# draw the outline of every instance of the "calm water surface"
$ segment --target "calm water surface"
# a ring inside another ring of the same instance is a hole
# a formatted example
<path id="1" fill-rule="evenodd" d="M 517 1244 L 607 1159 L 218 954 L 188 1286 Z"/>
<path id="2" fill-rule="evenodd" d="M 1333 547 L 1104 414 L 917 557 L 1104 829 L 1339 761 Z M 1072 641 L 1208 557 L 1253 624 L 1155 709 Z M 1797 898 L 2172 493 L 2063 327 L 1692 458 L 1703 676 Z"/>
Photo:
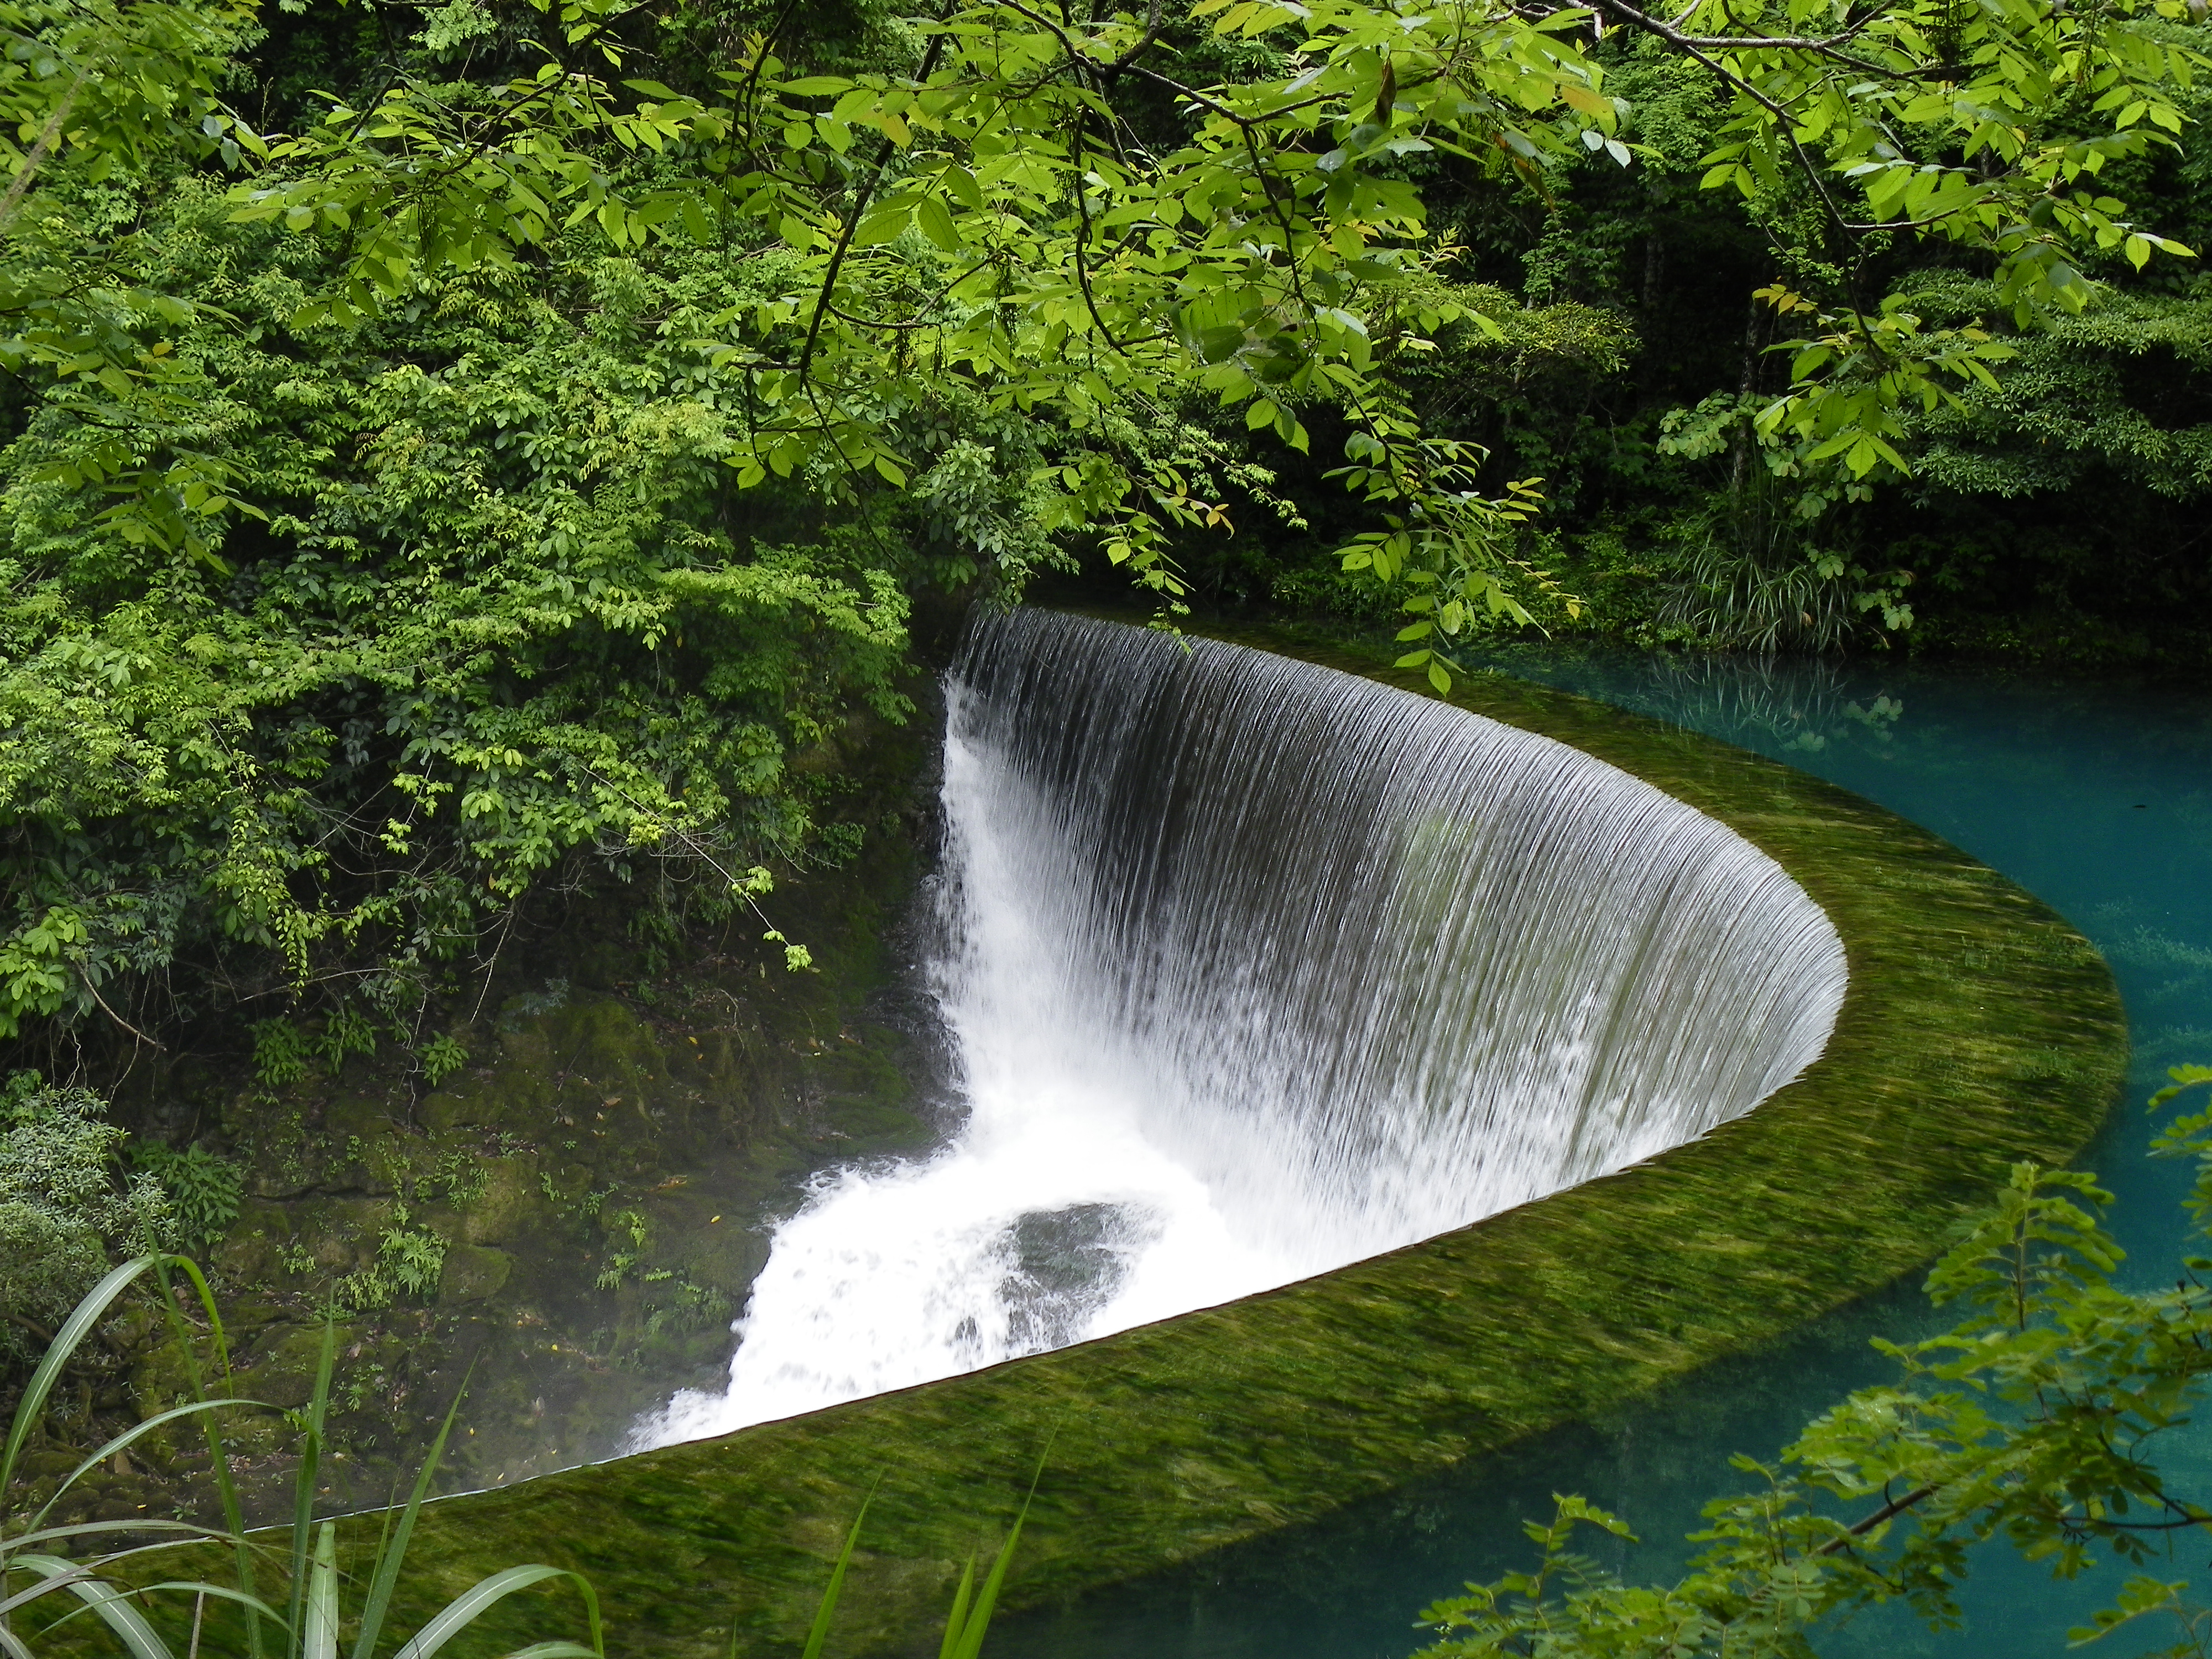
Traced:
<path id="1" fill-rule="evenodd" d="M 2096 943 L 2113 966 L 2134 1026 L 2135 1057 L 2124 1103 L 2083 1159 L 2119 1197 L 2113 1221 L 2141 1282 L 2167 1279 L 2181 1249 L 2185 1168 L 2146 1157 L 2152 1121 L 2142 1105 L 2175 1062 L 2212 1060 L 2212 700 L 2166 691 L 2051 685 L 1984 673 L 1883 665 L 1747 665 L 1518 649 L 1493 658 L 1493 667 L 1705 732 L 1836 781 L 1940 834 L 2043 897 Z M 1427 1601 L 1529 1559 L 1518 1522 L 1549 1512 L 1553 1492 L 1580 1492 L 1623 1514 L 1649 1543 L 1613 1548 L 1610 1563 L 1634 1577 L 1671 1577 L 1702 1502 L 1743 1484 L 1727 1464 L 1731 1453 L 1769 1454 L 1840 1393 L 1891 1374 L 1867 1343 L 1875 1332 L 1904 1338 L 1929 1327 L 1916 1281 L 1844 1312 L 1757 1358 L 1727 1363 L 1631 1408 L 1178 1571 L 1115 1588 L 1065 1610 L 1001 1620 L 989 1644 L 996 1659 L 1401 1659 L 1423 1643 L 1413 1617 Z M 1820 1644 L 1839 1659 L 1959 1659 L 2063 1654 L 2065 1629 L 2115 1590 L 2125 1571 L 2111 1562 L 2072 1586 L 1992 1549 L 1977 1560 L 1964 1631 L 1934 1635 L 1904 1617 L 1873 1616 Z M 2200 1502 L 2212 1496 L 2212 1433 L 2170 1446 L 2163 1464 Z M 2212 1601 L 2212 1549 L 2197 1540 L 2160 1576 L 2191 1578 Z M 2112 1638 L 2116 1659 L 2173 1633 L 2146 1628 L 2140 1641 Z"/>

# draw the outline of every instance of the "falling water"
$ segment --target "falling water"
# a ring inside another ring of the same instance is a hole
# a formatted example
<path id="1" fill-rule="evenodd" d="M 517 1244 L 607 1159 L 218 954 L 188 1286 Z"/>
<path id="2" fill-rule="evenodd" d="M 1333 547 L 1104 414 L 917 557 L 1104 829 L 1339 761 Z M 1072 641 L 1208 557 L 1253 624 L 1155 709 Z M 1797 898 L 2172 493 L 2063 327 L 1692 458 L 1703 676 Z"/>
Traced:
<path id="1" fill-rule="evenodd" d="M 1043 612 L 980 620 L 948 682 L 944 802 L 948 833 L 933 989 L 957 1043 L 970 1115 L 947 1146 L 925 1160 L 839 1172 L 778 1231 L 744 1318 L 725 1393 L 684 1392 L 636 1430 L 640 1447 L 698 1437 L 1090 1338 L 1271 1287 L 1423 1238 L 1651 1156 L 1751 1109 L 1820 1054 L 1844 993 L 1844 952 L 1827 918 L 1775 862 L 1717 822 L 1580 751 L 1420 696 L 1269 653 Z"/>

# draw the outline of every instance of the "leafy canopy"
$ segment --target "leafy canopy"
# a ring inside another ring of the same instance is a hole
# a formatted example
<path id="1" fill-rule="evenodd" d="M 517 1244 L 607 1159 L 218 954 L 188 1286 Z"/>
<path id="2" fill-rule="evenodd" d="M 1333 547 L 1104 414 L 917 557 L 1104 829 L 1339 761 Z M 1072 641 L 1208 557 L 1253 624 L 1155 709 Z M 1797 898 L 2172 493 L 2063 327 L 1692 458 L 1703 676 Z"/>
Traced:
<path id="1" fill-rule="evenodd" d="M 267 20 L 241 4 L 0 5 L 9 184 L 0 201 L 0 361 L 15 373 L 0 631 L 0 833 L 8 842 L 0 1036 L 102 1018 L 143 1042 L 182 1005 L 176 963 L 259 959 L 242 989 L 357 983 L 386 1030 L 411 1034 L 453 961 L 495 956 L 517 902 L 579 858 L 753 901 L 770 859 L 846 856 L 866 830 L 836 817 L 836 744 L 898 716 L 907 605 L 934 582 L 1016 588 L 1038 564 L 1093 548 L 1173 601 L 1176 538 L 1225 525 L 1218 418 L 1298 453 L 1322 435 L 1366 519 L 1343 561 L 1410 593 L 1409 658 L 1447 685 L 1452 641 L 1485 617 L 1518 619 L 1545 578 L 1518 561 L 1539 483 L 1485 489 L 1480 449 L 1419 423 L 1407 390 L 1444 328 L 1511 336 L 1485 290 L 1453 285 L 1421 186 L 1433 178 L 1548 179 L 1575 156 L 1636 167 L 1611 70 L 1623 30 L 1683 64 L 1725 114 L 1702 179 L 1711 191 L 1808 192 L 1836 234 L 1871 247 L 1919 238 L 1978 266 L 2017 319 L 2078 309 L 2094 253 L 2185 254 L 2105 186 L 2109 165 L 2172 143 L 2195 70 L 2182 0 L 1700 3 L 1665 18 L 1627 4 L 1221 0 L 1110 14 L 1002 0 L 890 19 L 860 58 L 810 64 L 789 7 L 772 27 L 712 49 L 685 7 L 599 0 L 448 7 L 271 131 L 241 98 Z M 1772 302 L 1812 327 L 1761 427 L 1801 465 L 1862 480 L 1902 467 L 1899 422 L 1989 383 L 2010 349 L 1968 317 L 1930 319 L 1895 295 L 1818 305 L 1778 284 Z M 283 25 L 343 33 L 338 13 Z"/>

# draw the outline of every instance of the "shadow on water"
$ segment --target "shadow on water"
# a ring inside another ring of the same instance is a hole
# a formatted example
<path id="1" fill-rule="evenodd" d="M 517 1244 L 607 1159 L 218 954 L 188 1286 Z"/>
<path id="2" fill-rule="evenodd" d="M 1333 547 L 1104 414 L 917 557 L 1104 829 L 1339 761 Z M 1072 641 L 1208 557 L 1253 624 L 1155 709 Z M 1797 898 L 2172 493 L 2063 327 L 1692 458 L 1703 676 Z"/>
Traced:
<path id="1" fill-rule="evenodd" d="M 2212 700 L 2166 691 L 2038 684 L 2010 676 L 1905 665 L 1756 663 L 1545 650 L 1501 650 L 1489 666 L 1704 732 L 1831 780 L 1936 831 L 2021 883 L 2068 916 L 2111 960 L 2133 1024 L 2135 1051 L 2126 1100 L 2082 1159 L 2118 1196 L 2113 1220 L 2139 1283 L 2166 1279 L 2181 1249 L 2186 1168 L 2146 1157 L 2152 1121 L 2142 1104 L 2176 1062 L 2212 1059 Z M 991 1638 L 998 1659 L 1400 1659 L 1423 1644 L 1413 1618 L 1429 1601 L 1530 1560 L 1520 1522 L 1548 1514 L 1553 1492 L 1579 1492 L 1623 1514 L 1646 1542 L 1613 1547 L 1609 1565 L 1638 1579 L 1663 1580 L 1679 1571 L 1703 1503 L 1747 1483 L 1727 1462 L 1737 1451 L 1766 1456 L 1841 1394 L 1892 1375 L 1868 1339 L 1910 1337 L 1936 1327 L 1914 1278 L 1759 1353 L 1720 1364 L 1595 1423 L 1575 1425 L 1423 1482 L 1061 1607 L 1003 1620 Z M 1995 1547 L 1977 1557 L 1962 1631 L 1936 1633 L 1885 1612 L 1822 1639 L 1820 1650 L 1843 1659 L 1962 1659 L 2063 1653 L 2066 1628 L 2115 1591 L 2126 1573 L 2109 1561 L 2069 1586 Z M 2180 1490 L 2212 1497 L 2212 1437 L 2193 1431 L 2170 1445 L 2164 1466 Z M 2207 1577 L 2203 1546 L 2193 1543 L 2163 1576 Z"/>

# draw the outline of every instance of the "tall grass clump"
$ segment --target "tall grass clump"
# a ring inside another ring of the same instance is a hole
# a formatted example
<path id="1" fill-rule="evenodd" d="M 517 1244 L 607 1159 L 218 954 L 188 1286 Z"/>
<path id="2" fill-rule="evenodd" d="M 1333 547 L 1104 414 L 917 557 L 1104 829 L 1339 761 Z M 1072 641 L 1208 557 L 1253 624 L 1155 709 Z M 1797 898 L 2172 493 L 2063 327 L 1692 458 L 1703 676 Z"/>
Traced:
<path id="1" fill-rule="evenodd" d="M 386 1510 L 359 1597 L 348 1606 L 349 1577 L 339 1570 L 336 1523 L 314 1517 L 316 1480 L 323 1465 L 336 1346 L 336 1325 L 326 1322 L 309 1403 L 295 1419 L 302 1437 L 290 1518 L 284 1527 L 248 1534 L 222 1436 L 223 1413 L 274 1407 L 233 1395 L 227 1341 L 211 1291 L 198 1266 L 185 1256 L 151 1252 L 113 1268 L 82 1299 L 54 1334 L 18 1403 L 0 1460 L 0 1659 L 49 1659 L 58 1648 L 72 1654 L 99 1649 L 100 1631 L 133 1659 L 201 1659 L 204 1644 L 257 1659 L 378 1659 L 407 1566 L 410 1541 L 459 1413 L 459 1398 L 445 1418 L 404 1505 Z M 94 1449 L 34 1509 L 19 1479 L 18 1463 L 68 1363 L 118 1301 L 149 1273 L 185 1354 L 192 1400 L 155 1413 Z M 220 1527 L 173 1519 L 57 1522 L 56 1508 L 79 1481 L 148 1436 L 189 1421 L 206 1437 L 223 1519 Z M 598 1596 L 582 1574 L 533 1562 L 484 1575 L 399 1643 L 391 1659 L 431 1659 L 496 1604 L 520 1592 L 573 1586 L 582 1602 L 586 1639 L 540 1639 L 506 1659 L 606 1659 Z M 1036 1490 L 1032 1491 L 979 1587 L 972 1553 L 955 1591 L 939 1659 L 978 1659 Z M 873 1492 L 862 1504 L 833 1568 L 805 1643 L 803 1659 L 821 1659 Z M 210 1392 L 177 1292 L 179 1279 L 188 1283 L 206 1319 L 218 1391 Z M 177 1608 L 182 1649 L 141 1607 L 157 1596 Z M 227 1577 L 158 1577 L 169 1560 L 204 1574 L 210 1552 L 229 1565 Z M 210 1607 L 233 1612 L 221 1630 L 209 1628 Z"/>
<path id="2" fill-rule="evenodd" d="M 349 1609 L 333 1523 L 313 1517 L 314 1485 L 322 1464 L 335 1347 L 335 1327 L 326 1324 L 313 1389 L 299 1421 L 303 1437 L 289 1525 L 273 1534 L 247 1535 L 221 1431 L 223 1413 L 272 1407 L 230 1395 L 228 1351 L 212 1292 L 197 1264 L 182 1255 L 144 1254 L 112 1270 L 83 1297 L 56 1332 L 19 1401 L 0 1461 L 0 1651 L 8 1659 L 40 1659 L 40 1650 L 61 1642 L 75 1652 L 97 1644 L 73 1623 L 91 1617 L 133 1659 L 198 1659 L 210 1607 L 235 1608 L 247 1659 L 337 1659 L 349 1626 L 350 1659 L 375 1659 L 404 1570 L 410 1540 L 454 1422 L 458 1404 L 448 1412 L 403 1508 L 387 1511 L 358 1603 Z M 178 1278 L 188 1281 L 209 1323 L 214 1364 L 224 1391 L 210 1395 L 190 1340 L 184 1341 L 194 1398 L 150 1416 L 88 1453 L 34 1510 L 21 1499 L 17 1466 L 64 1368 L 117 1301 L 149 1272 L 181 1336 L 185 1324 L 175 1291 Z M 191 1419 L 208 1441 L 223 1520 L 220 1527 L 170 1519 L 57 1522 L 55 1509 L 82 1478 L 148 1436 Z M 580 1574 L 529 1563 L 487 1575 L 448 1603 L 401 1644 L 395 1659 L 430 1659 L 493 1606 L 520 1590 L 572 1583 L 584 1601 L 586 1641 L 542 1640 L 514 1659 L 605 1659 L 597 1596 Z M 169 1597 L 192 1608 L 182 1653 L 141 1608 L 142 1597 Z M 149 1582 L 169 1559 L 200 1566 L 210 1548 L 230 1563 L 227 1579 L 184 1577 Z"/>

